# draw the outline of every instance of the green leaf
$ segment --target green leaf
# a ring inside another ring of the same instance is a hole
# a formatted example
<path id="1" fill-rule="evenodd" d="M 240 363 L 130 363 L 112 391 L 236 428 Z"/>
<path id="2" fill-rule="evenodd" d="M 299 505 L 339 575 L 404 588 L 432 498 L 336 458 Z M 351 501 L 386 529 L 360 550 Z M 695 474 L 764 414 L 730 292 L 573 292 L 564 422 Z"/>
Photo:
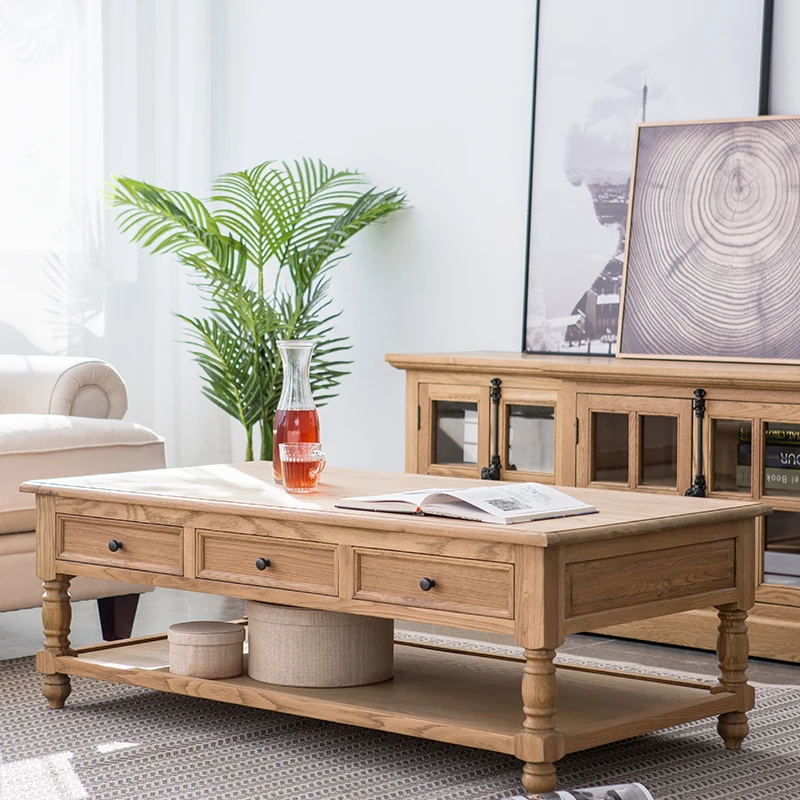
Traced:
<path id="1" fill-rule="evenodd" d="M 180 317 L 186 326 L 190 349 L 202 372 L 204 396 L 246 427 L 250 456 L 253 426 L 262 426 L 262 457 L 268 456 L 271 427 L 282 389 L 282 365 L 277 344 L 280 339 L 299 338 L 316 340 L 310 375 L 315 400 L 320 406 L 334 397 L 352 362 L 345 359 L 350 347 L 348 337 L 336 336 L 335 325 L 341 311 L 331 311 L 330 274 L 345 259 L 347 241 L 366 227 L 408 206 L 404 193 L 397 189 L 382 192 L 368 186 L 363 175 L 355 171 L 331 169 L 320 161 L 305 159 L 291 163 L 266 161 L 248 170 L 221 175 L 214 183 L 211 199 L 205 202 L 188 193 L 164 189 L 126 177 L 113 178 L 108 194 L 120 230 L 151 253 L 171 253 L 185 267 L 206 300 L 206 317 Z M 267 277 L 274 288 L 267 292 Z"/>

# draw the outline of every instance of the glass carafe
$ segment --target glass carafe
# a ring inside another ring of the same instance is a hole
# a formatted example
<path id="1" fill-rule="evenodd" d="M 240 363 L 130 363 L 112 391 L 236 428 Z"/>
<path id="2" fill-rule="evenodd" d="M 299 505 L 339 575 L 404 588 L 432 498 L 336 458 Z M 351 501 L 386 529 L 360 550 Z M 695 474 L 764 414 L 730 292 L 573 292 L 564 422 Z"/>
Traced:
<path id="1" fill-rule="evenodd" d="M 280 443 L 295 442 L 320 442 L 319 420 L 311 389 L 310 378 L 310 364 L 315 342 L 306 340 L 286 340 L 278 342 L 283 366 L 283 382 L 282 391 L 275 417 L 273 432 L 273 475 L 276 483 L 283 484 L 279 448 Z"/>

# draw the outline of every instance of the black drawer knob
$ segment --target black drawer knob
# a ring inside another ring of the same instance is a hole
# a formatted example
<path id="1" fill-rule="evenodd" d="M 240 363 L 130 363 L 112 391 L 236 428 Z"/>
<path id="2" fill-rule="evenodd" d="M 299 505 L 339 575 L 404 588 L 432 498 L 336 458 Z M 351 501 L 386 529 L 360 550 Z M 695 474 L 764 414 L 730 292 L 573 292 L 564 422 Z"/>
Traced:
<path id="1" fill-rule="evenodd" d="M 420 588 L 424 591 L 428 591 L 436 586 L 436 580 L 429 578 L 422 578 L 420 581 Z"/>
<path id="2" fill-rule="evenodd" d="M 266 569 L 272 565 L 270 559 L 258 558 L 255 563 L 256 568 L 261 571 Z"/>
<path id="3" fill-rule="evenodd" d="M 108 548 L 111 552 L 115 552 L 123 549 L 123 543 L 117 540 L 111 540 L 108 544 Z"/>

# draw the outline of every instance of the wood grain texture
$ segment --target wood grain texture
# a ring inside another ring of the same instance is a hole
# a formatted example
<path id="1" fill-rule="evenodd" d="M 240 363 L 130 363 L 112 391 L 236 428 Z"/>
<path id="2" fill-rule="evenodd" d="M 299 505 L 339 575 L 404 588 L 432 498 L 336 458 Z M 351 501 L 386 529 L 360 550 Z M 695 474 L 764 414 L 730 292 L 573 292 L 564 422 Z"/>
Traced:
<path id="1" fill-rule="evenodd" d="M 621 631 L 625 624 L 645 620 L 649 621 L 671 614 L 676 617 L 678 611 L 688 611 L 736 601 L 738 589 L 730 588 L 653 601 L 630 606 L 622 606 L 605 611 L 601 611 L 570 617 L 565 621 L 565 630 L 568 634 L 600 631 L 612 626 Z"/>
<path id="2" fill-rule="evenodd" d="M 525 717 L 522 731 L 517 738 L 516 756 L 524 761 L 522 781 L 525 788 L 530 794 L 549 792 L 556 788 L 556 777 L 555 762 L 565 754 L 564 734 L 557 731 L 555 719 L 558 703 L 558 684 L 554 662 L 555 651 L 548 649 L 524 649 L 525 663 L 522 681 L 523 710 Z"/>
<path id="3" fill-rule="evenodd" d="M 701 594 L 715 590 L 735 587 L 735 538 L 711 542 L 601 559 L 573 562 L 566 565 L 566 617 L 572 617 L 665 600 Z"/>
<path id="4" fill-rule="evenodd" d="M 65 515 L 59 514 L 57 518 L 57 558 L 62 561 L 72 561 L 122 567 L 139 570 L 181 575 L 183 570 L 182 527 L 113 521 L 105 519 Z M 113 539 L 122 547 L 113 553 L 109 548 L 109 543 Z"/>
<path id="5" fill-rule="evenodd" d="M 719 684 L 725 690 L 739 694 L 743 699 L 745 707 L 720 715 L 718 722 L 718 732 L 723 739 L 727 749 L 738 750 L 749 733 L 749 726 L 745 709 L 752 708 L 754 703 L 752 691 L 748 686 L 746 673 L 748 662 L 749 647 L 747 627 L 747 612 L 738 608 L 726 606 L 718 609 L 719 621 L 717 647 L 720 673 Z"/>
<path id="6" fill-rule="evenodd" d="M 611 636 L 663 643 L 712 651 L 716 649 L 718 621 L 717 612 L 709 608 L 618 625 L 613 624 L 592 628 L 595 632 Z M 748 616 L 748 636 L 751 654 L 755 657 L 770 658 L 789 662 L 800 663 L 800 609 L 794 606 L 757 603 Z"/>
<path id="7" fill-rule="evenodd" d="M 44 582 L 44 591 L 42 613 L 45 651 L 53 656 L 73 655 L 69 640 L 71 618 L 71 608 L 69 590 L 71 575 L 57 574 L 55 578 Z M 43 693 L 52 709 L 62 709 L 71 691 L 70 678 L 49 668 L 43 675 Z"/>
<path id="8" fill-rule="evenodd" d="M 274 686 L 256 681 L 245 675 L 234 679 L 206 680 L 175 675 L 169 672 L 168 644 L 165 638 L 146 637 L 140 644 L 136 639 L 122 646 L 99 647 L 74 656 L 56 658 L 58 669 L 65 673 L 372 728 L 512 754 L 524 719 L 520 695 L 521 663 L 517 660 L 398 644 L 395 649 L 395 677 L 390 681 L 369 686 L 328 689 L 311 689 Z M 711 693 L 707 687 L 656 681 L 638 675 L 558 667 L 558 706 L 553 724 L 563 733 L 566 753 L 621 739 L 620 728 L 637 735 L 689 720 L 713 716 L 737 708 L 738 699 L 733 692 Z"/>
<path id="9" fill-rule="evenodd" d="M 304 519 L 301 523 L 292 519 L 277 520 L 245 514 L 227 514 L 217 511 L 199 511 L 142 504 L 121 503 L 103 500 L 84 500 L 59 497 L 58 502 L 59 511 L 67 514 L 128 521 L 183 526 L 189 528 L 245 534 L 272 539 L 284 539 L 328 543 L 332 542 L 354 546 L 370 546 L 374 541 L 375 534 L 366 527 L 351 525 L 321 525 Z M 453 538 L 444 526 L 436 536 L 414 530 L 382 531 L 381 544 L 391 549 L 415 553 L 470 558 L 490 561 L 513 562 L 514 545 L 495 541 L 482 541 L 476 538 Z"/>
<path id="10" fill-rule="evenodd" d="M 499 451 L 501 458 L 501 479 L 505 481 L 532 481 L 550 485 L 563 480 L 561 476 L 565 468 L 561 463 L 563 451 L 554 447 L 554 459 L 553 470 L 543 472 L 526 470 L 517 465 L 513 470 L 509 468 L 510 460 L 509 455 L 511 444 L 511 407 L 516 405 L 552 407 L 554 416 L 554 441 L 561 423 L 562 410 L 569 415 L 569 410 L 565 409 L 558 392 L 508 387 L 502 387 L 499 414 Z M 492 423 L 491 437 L 493 442 L 495 435 Z"/>
<path id="11" fill-rule="evenodd" d="M 337 545 L 333 544 L 324 544 L 282 539 L 269 539 L 244 535 L 203 530 L 197 530 L 197 578 L 277 588 L 317 594 L 338 595 Z M 255 564 L 259 558 L 269 562 L 269 567 L 260 571 Z"/>
<path id="12" fill-rule="evenodd" d="M 445 559 L 427 556 L 417 556 L 390 551 L 354 549 L 354 599 L 393 603 L 398 605 L 437 609 L 465 614 L 514 619 L 514 565 L 481 562 L 462 559 Z M 434 587 L 424 592 L 419 582 L 425 578 L 435 581 Z"/>
<path id="13" fill-rule="evenodd" d="M 696 525 L 750 518 L 770 512 L 770 505 L 732 500 L 643 495 L 584 488 L 565 488 L 572 496 L 598 507 L 600 513 L 504 526 L 448 519 L 395 514 L 382 514 L 338 509 L 334 506 L 343 497 L 440 487 L 486 486 L 477 480 L 327 468 L 324 481 L 316 495 L 300 496 L 288 494 L 272 481 L 270 461 L 242 464 L 179 468 L 26 482 L 21 489 L 61 498 L 101 501 L 183 511 L 195 511 L 256 517 L 301 526 L 310 524 L 362 530 L 370 535 L 385 532 L 475 540 L 488 544 L 501 543 L 546 546 L 577 541 L 614 538 L 685 527 L 689 516 Z"/>
<path id="14" fill-rule="evenodd" d="M 731 531 L 736 533 L 736 583 L 738 591 L 737 608 L 749 610 L 754 606 L 756 587 L 762 578 L 758 563 L 761 560 L 757 558 L 756 546 L 763 546 L 758 534 L 759 528 L 758 522 L 763 523 L 763 518 L 750 521 L 744 520 L 731 524 Z"/>
<path id="15" fill-rule="evenodd" d="M 55 531 L 56 522 L 55 501 L 54 497 L 36 496 L 36 576 L 43 581 L 55 580 L 57 573 L 55 563 L 57 556 L 57 539 Z"/>
<path id="16" fill-rule="evenodd" d="M 629 488 L 654 493 L 681 493 L 692 483 L 692 457 L 693 421 L 691 404 L 687 398 L 650 397 L 609 395 L 592 392 L 578 392 L 577 397 L 577 415 L 580 427 L 585 433 L 577 445 L 577 485 L 616 489 L 620 487 L 608 482 L 599 481 L 595 474 L 595 458 L 594 449 L 598 434 L 595 414 L 628 414 L 628 446 L 624 448 L 627 453 L 627 478 L 624 482 Z M 646 420 L 661 417 L 674 418 L 676 426 L 675 447 L 676 451 L 675 478 L 663 486 L 648 481 L 644 473 L 642 456 L 647 449 L 643 427 Z"/>
<path id="17" fill-rule="evenodd" d="M 425 444 L 418 451 L 417 472 L 435 475 L 440 474 L 455 475 L 466 478 L 479 478 L 482 466 L 488 466 L 489 459 L 490 415 L 490 390 L 488 381 L 482 386 L 454 386 L 446 384 L 420 384 L 418 396 L 420 409 L 419 424 L 419 440 Z M 437 402 L 450 402 L 474 404 L 478 412 L 478 437 L 477 460 L 475 464 L 437 464 L 435 459 L 437 430 L 436 421 L 436 406 Z"/>
<path id="18" fill-rule="evenodd" d="M 451 353 L 390 354 L 385 359 L 395 368 L 419 371 L 420 379 L 435 382 L 442 373 L 463 374 L 466 382 L 475 382 L 474 376 L 499 376 L 505 382 L 515 378 L 537 389 L 543 380 L 601 382 L 625 386 L 640 383 L 663 387 L 690 387 L 753 389 L 760 392 L 797 390 L 800 385 L 800 374 L 794 366 L 780 363 L 760 364 L 696 360 L 677 363 L 660 358 L 628 360 L 621 358 L 590 356 L 534 355 L 503 351 L 477 351 L 473 352 Z"/>
<path id="19" fill-rule="evenodd" d="M 515 639 L 518 644 L 527 649 L 535 650 L 542 649 L 555 650 L 563 644 L 565 636 L 564 618 L 565 588 L 564 548 L 534 548 L 518 547 L 516 558 L 516 618 Z"/>
<path id="20" fill-rule="evenodd" d="M 619 355 L 754 359 L 800 360 L 800 344 L 794 311 L 800 299 L 795 253 L 800 251 L 800 230 L 795 222 L 800 214 L 800 198 L 795 190 L 800 178 L 796 149 L 800 144 L 800 118 L 760 119 L 638 127 L 638 153 L 632 185 L 630 238 L 627 251 Z"/>
<path id="21" fill-rule="evenodd" d="M 139 583 L 162 587 L 294 606 L 397 619 L 497 633 L 514 634 L 514 621 L 506 618 L 482 616 L 386 602 L 377 602 L 266 587 L 251 586 L 247 584 L 195 579 L 102 566 L 69 562 L 56 562 L 63 569 L 68 568 L 78 575 L 134 583 Z"/>

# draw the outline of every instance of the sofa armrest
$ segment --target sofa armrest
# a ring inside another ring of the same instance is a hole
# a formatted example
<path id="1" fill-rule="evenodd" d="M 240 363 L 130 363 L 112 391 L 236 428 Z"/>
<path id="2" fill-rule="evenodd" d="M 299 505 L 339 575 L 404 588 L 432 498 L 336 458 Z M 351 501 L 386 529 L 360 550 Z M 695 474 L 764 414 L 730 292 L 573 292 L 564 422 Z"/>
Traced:
<path id="1" fill-rule="evenodd" d="M 55 414 L 79 417 L 122 419 L 127 409 L 127 392 L 121 376 L 110 364 L 100 360 L 76 357 L 0 355 L 0 413 Z"/>

